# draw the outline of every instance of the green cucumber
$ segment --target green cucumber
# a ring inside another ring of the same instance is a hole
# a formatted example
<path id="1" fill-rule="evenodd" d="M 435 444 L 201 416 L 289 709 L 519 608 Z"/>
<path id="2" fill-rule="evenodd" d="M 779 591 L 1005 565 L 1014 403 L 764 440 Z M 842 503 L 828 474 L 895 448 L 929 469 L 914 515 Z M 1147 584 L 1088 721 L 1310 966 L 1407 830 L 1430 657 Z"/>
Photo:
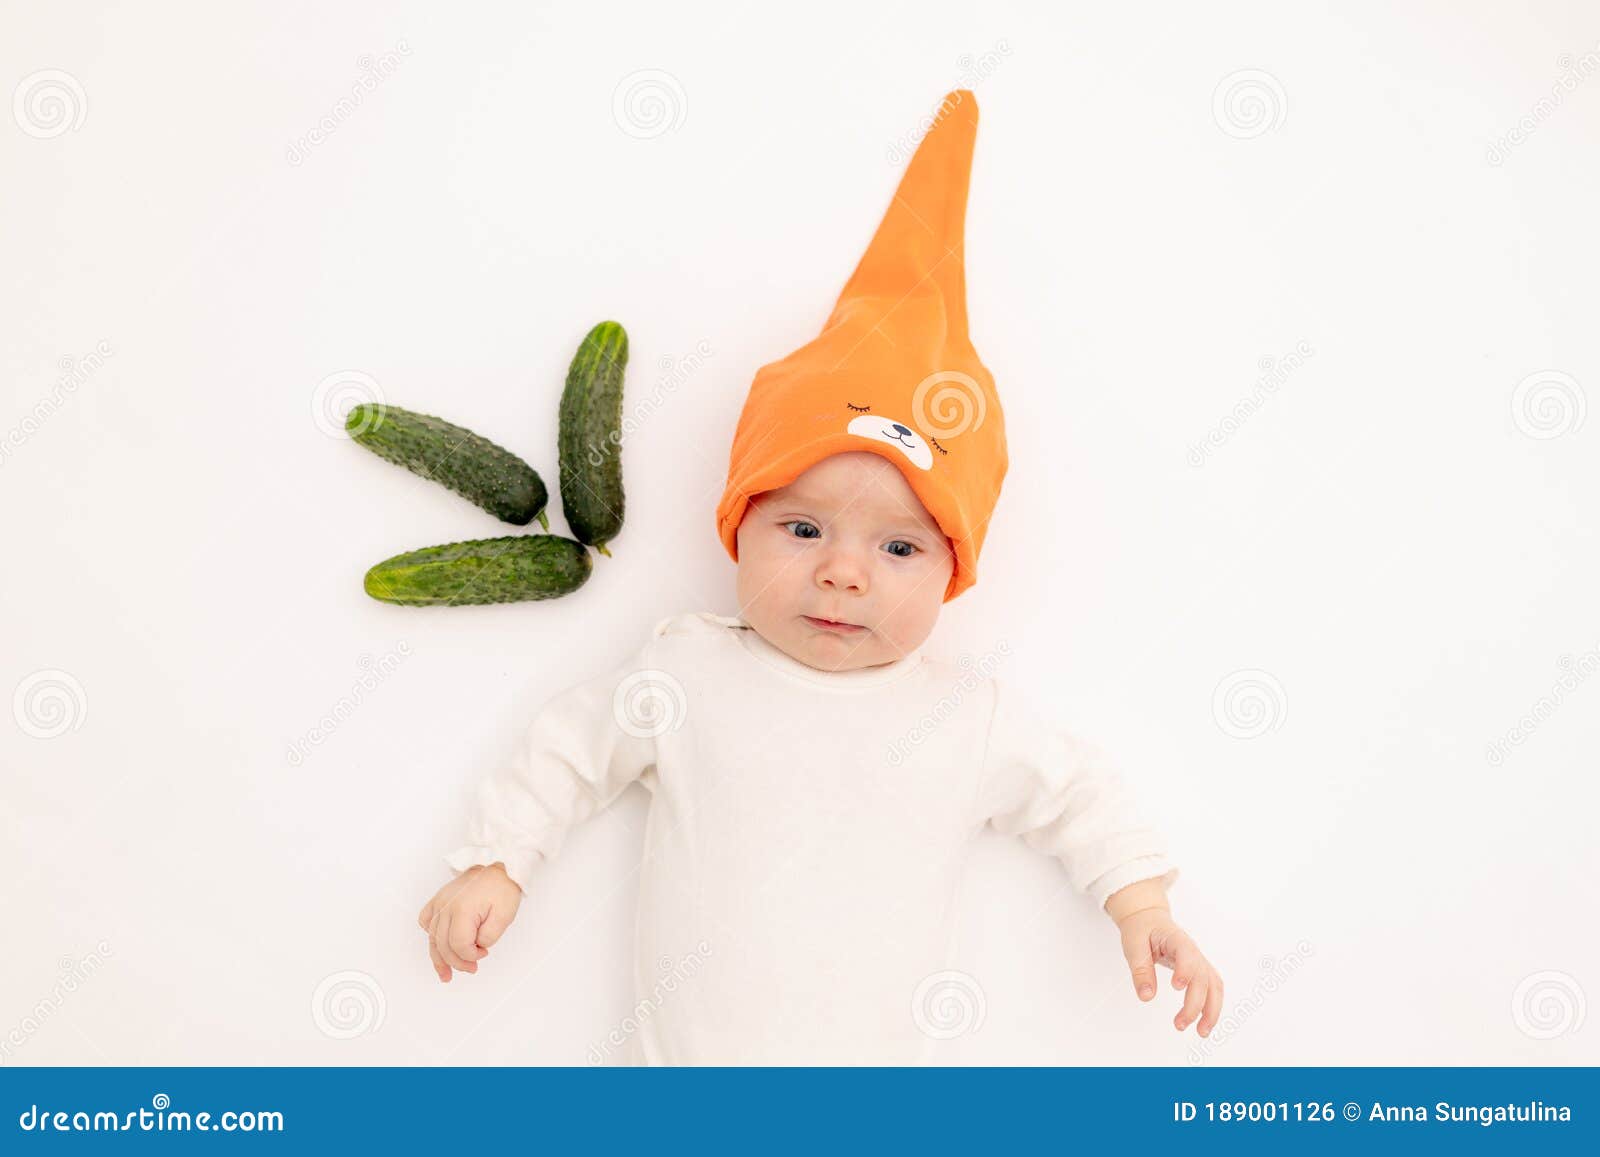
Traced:
<path id="1" fill-rule="evenodd" d="M 570 365 L 560 403 L 558 438 L 559 485 L 564 513 L 575 538 L 609 557 L 605 544 L 619 533 L 623 523 L 624 499 L 620 455 L 620 428 L 624 370 L 628 354 L 627 336 L 621 324 L 607 320 L 590 329 Z"/>
<path id="2" fill-rule="evenodd" d="M 363 586 L 368 595 L 380 601 L 406 606 L 471 605 L 553 598 L 568 594 L 582 586 L 591 574 L 593 562 L 585 545 L 560 535 L 528 534 L 431 546 L 397 555 L 374 565 L 366 573 Z"/>
<path id="3" fill-rule="evenodd" d="M 353 406 L 346 418 L 345 427 L 355 441 L 385 459 L 450 488 L 503 521 L 521 526 L 536 517 L 547 531 L 550 524 L 544 511 L 549 495 L 541 478 L 525 461 L 491 441 L 440 418 L 381 403 L 364 403 Z"/>

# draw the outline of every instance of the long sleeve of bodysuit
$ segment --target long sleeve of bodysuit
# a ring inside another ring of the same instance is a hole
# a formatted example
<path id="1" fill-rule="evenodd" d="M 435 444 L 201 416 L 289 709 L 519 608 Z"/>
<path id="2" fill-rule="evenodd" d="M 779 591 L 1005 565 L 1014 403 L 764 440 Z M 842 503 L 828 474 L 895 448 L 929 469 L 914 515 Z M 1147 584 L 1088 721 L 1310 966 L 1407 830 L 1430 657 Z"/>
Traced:
<path id="1" fill-rule="evenodd" d="M 539 708 L 510 752 L 479 784 L 469 824 L 467 843 L 444 857 L 457 872 L 475 865 L 503 862 L 510 877 L 526 892 L 538 863 L 555 857 L 571 828 L 608 805 L 656 762 L 655 736 L 661 732 L 660 706 L 674 703 L 668 676 L 650 666 L 654 638 L 627 662 L 611 671 L 558 693 Z"/>
<path id="2" fill-rule="evenodd" d="M 1021 835 L 1029 845 L 1062 861 L 1073 887 L 1102 906 L 1112 893 L 1139 880 L 1161 877 L 1170 887 L 1179 873 L 1168 861 L 1165 841 L 1140 813 L 1136 797 L 1099 746 L 1062 731 L 1042 720 L 1013 684 L 997 679 L 980 793 L 982 816 L 1000 832 Z"/>

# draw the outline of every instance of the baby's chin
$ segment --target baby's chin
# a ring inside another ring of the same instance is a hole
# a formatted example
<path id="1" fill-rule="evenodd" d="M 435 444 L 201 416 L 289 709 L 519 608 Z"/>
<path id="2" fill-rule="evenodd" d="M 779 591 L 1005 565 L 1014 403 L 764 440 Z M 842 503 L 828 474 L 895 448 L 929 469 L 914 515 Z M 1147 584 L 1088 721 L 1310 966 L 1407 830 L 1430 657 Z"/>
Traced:
<path id="1" fill-rule="evenodd" d="M 792 656 L 818 669 L 839 672 L 881 666 L 898 660 L 903 655 L 878 632 L 864 625 L 850 631 L 839 631 L 814 623 L 808 616 L 796 615 L 795 629 L 791 634 Z"/>

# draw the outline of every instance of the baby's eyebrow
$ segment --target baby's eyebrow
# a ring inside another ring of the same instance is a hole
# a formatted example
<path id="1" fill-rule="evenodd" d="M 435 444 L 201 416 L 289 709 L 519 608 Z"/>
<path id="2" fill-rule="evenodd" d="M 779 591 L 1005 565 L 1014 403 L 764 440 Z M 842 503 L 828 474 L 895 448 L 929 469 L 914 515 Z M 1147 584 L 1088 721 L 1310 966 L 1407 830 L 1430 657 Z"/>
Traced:
<path id="1" fill-rule="evenodd" d="M 769 503 L 793 504 L 816 507 L 824 505 L 821 498 L 805 491 L 770 491 L 760 496 L 762 500 Z"/>

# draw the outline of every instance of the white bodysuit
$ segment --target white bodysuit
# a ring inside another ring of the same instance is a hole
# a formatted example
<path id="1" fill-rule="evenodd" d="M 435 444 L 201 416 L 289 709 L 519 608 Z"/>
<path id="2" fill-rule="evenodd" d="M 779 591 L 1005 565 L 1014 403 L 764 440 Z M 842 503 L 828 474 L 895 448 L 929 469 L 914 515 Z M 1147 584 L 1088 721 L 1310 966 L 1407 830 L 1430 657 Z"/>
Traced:
<path id="1" fill-rule="evenodd" d="M 452 869 L 503 861 L 511 878 L 526 892 L 541 861 L 556 855 L 569 828 L 608 804 L 636 779 L 651 791 L 636 921 L 634 1029 L 643 1062 L 651 1064 L 917 1064 L 936 1040 L 915 999 L 948 964 L 954 900 L 966 849 L 986 822 L 1061 860 L 1072 885 L 1101 904 L 1116 889 L 1145 878 L 1177 879 L 1160 836 L 1142 821 L 1132 796 L 1095 747 L 1043 723 L 1009 683 L 917 650 L 892 664 L 843 672 L 820 671 L 788 656 L 738 618 L 688 612 L 662 620 L 628 663 L 554 696 L 539 710 L 510 758 L 481 785 L 466 844 L 445 857 Z"/>

